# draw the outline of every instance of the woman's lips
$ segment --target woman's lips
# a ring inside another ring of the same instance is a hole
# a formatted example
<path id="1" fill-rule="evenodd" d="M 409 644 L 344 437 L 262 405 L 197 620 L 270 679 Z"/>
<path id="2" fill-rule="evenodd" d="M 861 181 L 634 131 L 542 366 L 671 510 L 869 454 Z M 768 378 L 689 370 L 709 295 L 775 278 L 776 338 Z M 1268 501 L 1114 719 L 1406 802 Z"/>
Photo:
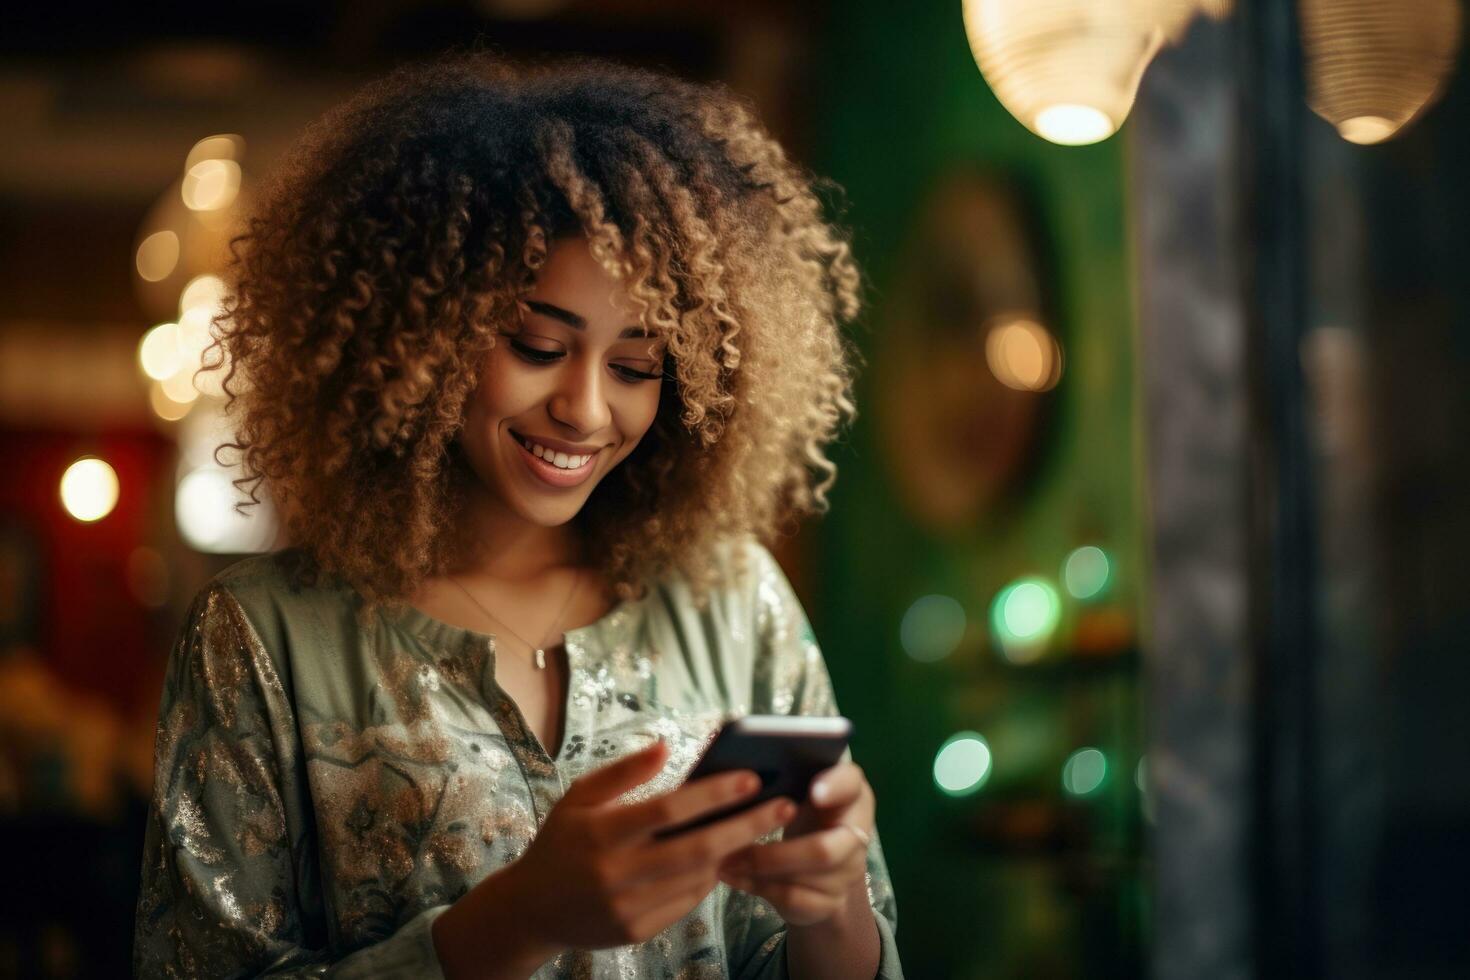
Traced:
<path id="1" fill-rule="evenodd" d="M 543 482 L 557 488 L 568 488 L 580 485 L 591 475 L 598 454 L 594 453 L 581 467 L 574 469 L 561 469 L 538 457 L 527 448 L 518 437 L 512 434 L 512 440 L 531 473 Z"/>

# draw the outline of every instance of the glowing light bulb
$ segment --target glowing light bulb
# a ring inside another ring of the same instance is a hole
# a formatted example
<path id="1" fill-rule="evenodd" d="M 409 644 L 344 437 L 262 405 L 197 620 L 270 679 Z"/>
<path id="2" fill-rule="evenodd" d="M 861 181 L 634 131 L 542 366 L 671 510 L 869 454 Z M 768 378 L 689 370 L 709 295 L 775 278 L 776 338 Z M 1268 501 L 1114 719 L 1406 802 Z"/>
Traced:
<path id="1" fill-rule="evenodd" d="M 1101 141 L 1112 135 L 1118 129 L 1118 124 L 1101 110 L 1090 105 L 1072 104 L 1054 104 L 1041 110 L 1035 115 L 1034 128 L 1037 133 L 1052 142 L 1062 145 L 1085 145 Z"/>
<path id="2" fill-rule="evenodd" d="M 72 463 L 63 474 L 60 484 L 60 496 L 64 507 L 70 516 L 81 522 L 94 522 L 106 516 L 114 509 L 119 497 L 119 481 L 113 468 L 104 460 L 93 457 L 85 457 Z"/>

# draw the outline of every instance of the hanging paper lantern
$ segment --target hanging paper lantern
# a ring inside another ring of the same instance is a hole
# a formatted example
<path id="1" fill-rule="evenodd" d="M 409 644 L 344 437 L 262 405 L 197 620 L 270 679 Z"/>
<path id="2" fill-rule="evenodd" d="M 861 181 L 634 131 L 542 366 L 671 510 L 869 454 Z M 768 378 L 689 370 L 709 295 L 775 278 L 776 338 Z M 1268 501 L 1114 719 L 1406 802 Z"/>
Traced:
<path id="1" fill-rule="evenodd" d="M 1028 129 L 1057 144 L 1080 145 L 1104 140 L 1119 128 L 1132 106 L 1140 76 L 1165 37 L 1153 5 L 1142 0 L 964 0 L 963 17 L 972 52 L 985 79 L 1001 103 Z"/>
<path id="2" fill-rule="evenodd" d="M 1377 0 L 1300 0 L 1300 14 L 1309 104 L 1314 112 L 1334 125 L 1345 140 L 1366 145 L 1390 138 L 1434 101 L 1453 67 L 1460 42 L 1461 18 L 1459 0 L 1399 0 L 1390 4 Z"/>

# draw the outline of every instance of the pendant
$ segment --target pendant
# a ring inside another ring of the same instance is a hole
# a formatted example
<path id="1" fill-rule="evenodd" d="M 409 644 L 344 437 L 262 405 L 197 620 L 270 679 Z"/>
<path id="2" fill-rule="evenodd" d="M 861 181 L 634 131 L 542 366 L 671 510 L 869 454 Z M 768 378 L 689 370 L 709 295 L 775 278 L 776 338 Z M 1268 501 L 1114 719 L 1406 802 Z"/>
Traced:
<path id="1" fill-rule="evenodd" d="M 539 648 L 535 650 L 535 661 L 537 669 L 545 669 L 544 651 Z"/>

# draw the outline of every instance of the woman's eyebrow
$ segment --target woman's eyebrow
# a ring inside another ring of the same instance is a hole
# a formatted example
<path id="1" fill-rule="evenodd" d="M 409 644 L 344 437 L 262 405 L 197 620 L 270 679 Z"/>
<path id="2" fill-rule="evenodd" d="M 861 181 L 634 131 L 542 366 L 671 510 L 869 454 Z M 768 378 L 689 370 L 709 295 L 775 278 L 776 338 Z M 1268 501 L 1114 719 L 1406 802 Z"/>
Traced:
<path id="1" fill-rule="evenodd" d="M 559 321 L 574 329 L 585 330 L 586 326 L 586 320 L 578 314 L 547 302 L 536 300 L 526 300 L 526 304 L 532 311 Z M 626 327 L 620 334 L 619 338 L 630 338 L 649 337 L 653 336 L 645 327 L 639 326 Z"/>

